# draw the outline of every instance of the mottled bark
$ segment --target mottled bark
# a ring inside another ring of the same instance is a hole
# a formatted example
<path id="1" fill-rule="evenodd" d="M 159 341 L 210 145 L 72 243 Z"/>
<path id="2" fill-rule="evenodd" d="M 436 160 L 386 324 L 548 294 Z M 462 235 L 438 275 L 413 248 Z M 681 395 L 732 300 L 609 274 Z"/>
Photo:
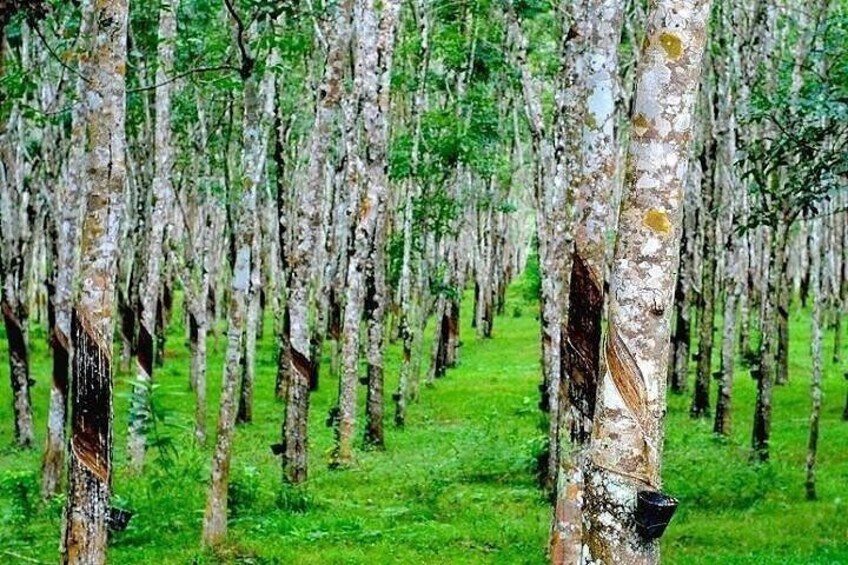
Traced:
<path id="1" fill-rule="evenodd" d="M 416 333 L 421 334 L 416 319 L 416 315 L 423 317 L 420 311 L 420 295 L 416 295 L 413 268 L 413 229 L 414 203 L 418 193 L 419 185 L 422 121 L 422 114 L 426 106 L 426 79 L 429 66 L 429 36 L 430 30 L 428 8 L 425 0 L 416 0 L 414 7 L 420 40 L 416 73 L 417 85 L 414 95 L 411 120 L 413 125 L 413 136 L 411 154 L 411 177 L 406 186 L 402 223 L 403 237 L 403 250 L 400 279 L 400 311 L 399 332 L 403 345 L 400 371 L 397 389 L 393 397 L 395 404 L 394 420 L 397 427 L 404 427 L 406 420 L 406 410 L 408 401 L 414 398 L 414 391 L 417 387 L 417 380 L 414 376 L 413 356 L 415 351 Z"/>
<path id="2" fill-rule="evenodd" d="M 2 310 L 9 351 L 9 365 L 15 424 L 14 432 L 15 442 L 19 447 L 30 448 L 34 440 L 34 432 L 30 386 L 31 388 L 28 346 L 25 326 L 28 318 L 25 303 L 20 301 L 23 297 L 17 296 L 14 304 L 9 301 L 7 290 L 7 295 L 2 300 Z"/>
<path id="3" fill-rule="evenodd" d="M 670 389 L 676 394 L 682 394 L 687 390 L 691 335 L 691 288 L 689 276 L 689 271 L 692 259 L 689 242 L 690 228 L 685 218 L 689 215 L 684 209 L 684 219 L 681 238 L 681 251 L 674 299 L 675 303 L 675 312 L 674 333 L 672 339 L 672 355 L 670 371 Z"/>
<path id="4" fill-rule="evenodd" d="M 261 321 L 260 295 L 261 291 L 261 260 L 260 229 L 257 212 L 254 221 L 251 248 L 251 256 L 252 260 L 250 276 L 250 288 L 247 299 L 248 303 L 245 325 L 245 332 L 244 349 L 242 359 L 242 374 L 237 415 L 237 423 L 250 423 L 253 419 L 253 402 L 255 381 L 256 353 L 258 326 Z M 256 189 L 261 191 L 261 186 Z"/>
<path id="5" fill-rule="evenodd" d="M 584 470 L 596 403 L 597 379 L 601 369 L 601 341 L 608 248 L 606 236 L 613 223 L 613 198 L 618 156 L 615 131 L 616 113 L 615 101 L 619 93 L 618 43 L 623 19 L 623 5 L 607 0 L 592 0 L 572 6 L 574 19 L 569 31 L 575 33 L 566 51 L 567 78 L 565 96 L 576 98 L 568 104 L 583 112 L 572 135 L 577 138 L 578 157 L 566 176 L 569 188 L 574 194 L 574 249 L 571 262 L 566 265 L 571 274 L 560 283 L 567 295 L 565 326 L 561 340 L 561 376 L 558 417 L 559 452 L 556 462 L 556 497 L 550 553 L 552 563 L 569 563 L 578 560 L 581 553 Z"/>
<path id="6" fill-rule="evenodd" d="M 112 370 L 111 337 L 118 239 L 126 177 L 125 98 L 126 40 L 128 9 L 126 0 L 106 0 L 95 3 L 88 1 L 83 6 L 84 27 L 91 32 L 87 51 L 80 61 L 80 99 L 85 106 L 85 132 L 87 150 L 80 176 L 85 203 L 85 212 L 81 226 L 80 293 L 75 297 L 71 325 L 71 341 L 74 354 L 71 387 L 71 428 L 68 494 L 63 532 L 62 562 L 68 564 L 100 564 L 106 562 L 106 545 L 112 465 Z"/>
<path id="7" fill-rule="evenodd" d="M 380 11 L 373 0 L 355 0 L 353 15 L 356 41 L 354 48 L 354 81 L 365 142 L 364 155 L 351 155 L 354 182 L 366 182 L 367 186 L 360 190 L 354 208 L 353 249 L 347 271 L 347 296 L 344 310 L 342 334 L 342 370 L 335 447 L 332 460 L 332 466 L 349 466 L 353 461 L 353 440 L 355 421 L 360 329 L 364 306 L 367 274 L 374 269 L 373 247 L 380 238 L 381 215 L 387 203 L 388 193 L 386 171 L 387 147 L 387 116 L 384 112 L 388 107 L 388 80 L 383 78 L 382 73 L 390 72 L 391 52 L 394 46 L 394 30 L 399 2 L 392 0 L 384 3 Z"/>
<path id="8" fill-rule="evenodd" d="M 174 59 L 174 44 L 176 33 L 176 0 L 165 0 L 160 4 L 158 37 L 156 84 L 162 85 L 156 89 L 155 98 L 156 115 L 154 141 L 154 174 L 152 186 L 152 205 L 148 223 L 149 229 L 146 252 L 142 254 L 146 259 L 146 266 L 141 284 L 139 300 L 139 330 L 136 381 L 133 392 L 128 440 L 130 468 L 139 473 L 143 467 L 146 443 L 146 429 L 149 425 L 150 402 L 149 395 L 153 378 L 153 363 L 155 355 L 154 339 L 164 314 L 160 309 L 160 302 L 164 235 L 172 200 L 171 178 L 174 156 L 171 139 L 171 102 L 172 82 L 167 81 L 173 73 Z"/>
<path id="9" fill-rule="evenodd" d="M 658 542 L 641 537 L 634 514 L 637 490 L 659 491 L 671 310 L 681 234 L 683 190 L 692 125 L 694 100 L 698 85 L 710 3 L 703 0 L 660 0 L 651 6 L 643 52 L 636 73 L 636 88 L 631 120 L 632 139 L 627 158 L 624 194 L 611 275 L 605 369 L 599 387 L 585 482 L 583 560 L 594 563 L 657 563 L 659 556 Z"/>
<path id="10" fill-rule="evenodd" d="M 190 340 L 191 362 L 191 378 L 194 385 L 194 390 L 196 398 L 194 432 L 195 439 L 200 446 L 206 443 L 206 348 L 208 325 L 205 319 L 198 321 L 197 315 L 189 312 Z"/>
<path id="11" fill-rule="evenodd" d="M 822 402 L 822 388 L 823 356 L 822 346 L 823 338 L 823 326 L 825 291 L 822 284 L 822 265 L 821 256 L 824 250 L 821 244 L 822 234 L 822 220 L 815 218 L 812 222 L 810 265 L 810 285 L 812 289 L 814 301 L 811 322 L 812 337 L 811 344 L 812 369 L 811 378 L 811 408 L 809 422 L 809 433 L 806 460 L 806 473 L 805 484 L 806 496 L 809 501 L 817 499 L 816 484 L 816 462 Z"/>
<path id="12" fill-rule="evenodd" d="M 12 111 L 7 124 L 3 124 L 0 151 L 0 209 L 3 230 L 0 234 L 0 275 L 2 287 L 2 311 L 9 353 L 9 372 L 14 423 L 15 444 L 22 448 L 31 448 L 34 441 L 28 339 L 28 323 L 29 265 L 31 261 L 32 227 L 35 217 L 25 160 L 24 117 L 16 104 Z M 25 57 L 26 47 L 22 46 L 21 57 Z M 22 42 L 26 39 L 25 29 L 22 34 Z"/>
<path id="13" fill-rule="evenodd" d="M 203 523 L 202 541 L 204 545 L 215 545 L 223 541 L 227 532 L 227 502 L 232 445 L 241 377 L 241 357 L 243 353 L 252 270 L 256 213 L 257 193 L 265 171 L 266 143 L 265 122 L 268 112 L 268 103 L 273 92 L 273 78 L 269 72 L 261 82 L 253 69 L 253 61 L 247 53 L 247 38 L 239 35 L 240 47 L 245 50 L 242 54 L 243 99 L 242 168 L 239 203 L 234 235 L 235 251 L 230 289 L 227 347 L 220 401 L 216 443 L 212 460 L 211 481 Z M 252 28 L 247 35 L 253 35 L 256 29 Z M 232 11 L 233 19 L 238 19 Z"/>
<path id="14" fill-rule="evenodd" d="M 746 201 L 735 167 L 737 159 L 737 133 L 736 106 L 740 64 L 738 50 L 739 39 L 731 32 L 727 48 L 731 51 L 724 57 L 713 59 L 717 80 L 718 108 L 718 132 L 721 136 L 720 152 L 716 165 L 716 174 L 722 183 L 723 221 L 720 226 L 723 234 L 724 264 L 724 304 L 721 349 L 721 368 L 718 387 L 713 431 L 720 435 L 729 436 L 732 430 L 732 396 L 736 351 L 737 313 L 739 309 L 748 259 L 744 241 L 740 242 L 737 227 L 744 213 Z M 730 28 L 733 21 L 733 10 L 721 6 L 719 14 L 720 22 Z"/>
<path id="15" fill-rule="evenodd" d="M 330 33 L 327 57 L 309 145 L 309 162 L 305 189 L 296 198 L 291 231 L 292 241 L 286 260 L 288 268 L 286 318 L 284 322 L 286 338 L 281 351 L 290 363 L 286 391 L 287 404 L 283 432 L 283 476 L 286 483 L 297 484 L 307 480 L 308 417 L 310 384 L 317 360 L 312 358 L 311 347 L 312 325 L 315 306 L 315 278 L 319 265 L 314 264 L 320 240 L 321 202 L 326 182 L 326 162 L 332 138 L 331 134 L 343 90 L 344 67 L 351 34 L 351 0 L 346 0 L 337 6 Z"/>
<path id="16" fill-rule="evenodd" d="M 690 414 L 692 418 L 708 417 L 710 413 L 710 405 L 709 396 L 712 377 L 712 357 L 714 336 L 716 271 L 717 265 L 715 196 L 717 195 L 717 184 L 714 180 L 713 168 L 715 161 L 715 139 L 708 139 L 701 158 L 703 190 L 701 230 L 703 229 L 701 255 L 701 278 L 698 314 L 698 341 L 697 368 Z"/>
<path id="17" fill-rule="evenodd" d="M 390 296 L 386 278 L 386 253 L 388 226 L 388 206 L 384 205 L 379 208 L 372 238 L 370 256 L 367 263 L 365 313 L 367 332 L 367 381 L 365 443 L 379 449 L 384 448 L 383 418 L 384 414 L 384 375 L 385 321 Z M 386 193 L 386 204 L 388 204 L 388 179 L 387 172 L 389 136 L 389 122 L 391 107 L 390 89 L 395 36 L 401 3 L 397 0 L 389 0 L 382 9 L 379 25 L 376 49 L 378 76 L 376 114 L 372 116 L 367 110 L 363 113 L 367 145 L 366 162 L 369 184 L 383 186 Z"/>
<path id="18" fill-rule="evenodd" d="M 778 300 L 785 277 L 785 266 L 786 262 L 785 247 L 788 226 L 781 224 L 769 232 L 766 258 L 767 262 L 767 287 L 762 298 L 763 306 L 760 323 L 761 331 L 761 339 L 758 364 L 753 373 L 757 381 L 757 393 L 754 414 L 752 437 L 753 456 L 757 460 L 766 462 L 769 458 L 769 445 L 771 426 L 772 395 L 775 376 L 777 340 L 777 316 Z"/>
<path id="19" fill-rule="evenodd" d="M 556 479 L 559 456 L 559 399 L 561 366 L 561 320 L 565 313 L 557 301 L 556 274 L 570 275 L 570 271 L 561 273 L 556 272 L 557 242 L 563 242 L 563 237 L 556 237 L 555 228 L 569 232 L 568 213 L 560 198 L 564 189 L 561 165 L 565 151 L 563 147 L 556 147 L 546 129 L 541 104 L 539 89 L 527 62 L 528 42 L 510 2 L 506 7 L 510 33 L 515 43 L 515 59 L 521 75 L 525 114 L 530 127 L 533 162 L 533 189 L 536 208 L 536 224 L 541 282 L 540 309 L 542 374 L 540 409 L 548 414 L 548 462 L 540 483 L 548 490 L 552 490 Z M 554 127 L 558 133 L 567 112 L 562 109 L 563 92 L 557 92 L 557 112 Z M 563 28 L 561 54 L 565 58 L 569 35 Z M 563 257 L 571 256 L 567 246 L 559 249 Z M 563 208 L 559 217 L 555 216 L 555 208 Z M 556 142 L 561 143 L 563 136 L 557 135 Z M 551 180 L 556 172 L 557 182 Z"/>

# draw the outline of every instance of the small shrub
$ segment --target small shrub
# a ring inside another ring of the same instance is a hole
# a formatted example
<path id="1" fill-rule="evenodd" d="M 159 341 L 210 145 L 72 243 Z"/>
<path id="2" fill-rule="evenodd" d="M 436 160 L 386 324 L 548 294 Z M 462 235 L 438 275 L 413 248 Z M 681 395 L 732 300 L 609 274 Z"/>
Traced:
<path id="1" fill-rule="evenodd" d="M 244 466 L 231 478 L 228 493 L 228 509 L 233 517 L 243 515 L 256 505 L 260 498 L 261 485 L 260 484 L 260 475 L 257 468 L 252 466 Z"/>
<path id="2" fill-rule="evenodd" d="M 305 487 L 301 486 L 284 485 L 277 490 L 276 505 L 278 509 L 294 513 L 306 513 L 313 504 L 312 498 L 308 493 Z"/>
<path id="3" fill-rule="evenodd" d="M 39 499 L 39 484 L 38 477 L 35 473 L 27 471 L 7 471 L 0 475 L 0 495 L 7 499 L 8 503 L 2 516 L 3 520 L 24 535 L 28 525 L 32 522 L 38 511 Z"/>

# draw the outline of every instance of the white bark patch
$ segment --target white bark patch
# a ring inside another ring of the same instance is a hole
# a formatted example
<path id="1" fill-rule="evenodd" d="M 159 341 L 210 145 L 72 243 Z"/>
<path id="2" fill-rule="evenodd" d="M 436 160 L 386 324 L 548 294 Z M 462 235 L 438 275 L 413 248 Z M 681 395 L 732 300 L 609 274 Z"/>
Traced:
<path id="1" fill-rule="evenodd" d="M 243 247 L 238 250 L 232 282 L 232 290 L 246 292 L 249 286 L 250 272 L 250 260 L 251 252 L 250 247 Z"/>

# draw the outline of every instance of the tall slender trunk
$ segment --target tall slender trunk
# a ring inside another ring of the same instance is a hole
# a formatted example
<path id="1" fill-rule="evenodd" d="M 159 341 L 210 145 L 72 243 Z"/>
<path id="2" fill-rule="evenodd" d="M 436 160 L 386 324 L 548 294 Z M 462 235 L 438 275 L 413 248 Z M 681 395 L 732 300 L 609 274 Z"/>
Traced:
<path id="1" fill-rule="evenodd" d="M 147 252 L 143 254 L 147 259 L 139 300 L 140 309 L 136 382 L 133 393 L 128 442 L 130 468 L 139 473 L 143 466 L 146 443 L 146 429 L 150 424 L 148 419 L 155 352 L 154 339 L 156 332 L 160 297 L 162 290 L 161 283 L 164 235 L 172 200 L 171 171 L 175 159 L 171 141 L 171 99 L 172 83 L 168 81 L 173 72 L 176 29 L 176 0 L 166 0 L 160 4 L 159 18 L 156 83 L 160 85 L 156 90 L 156 114 L 154 144 L 154 155 L 153 202 L 149 219 L 149 235 Z"/>
<path id="2" fill-rule="evenodd" d="M 419 171 L 421 146 L 422 114 L 426 106 L 426 79 L 429 66 L 429 39 L 430 27 L 426 0 L 415 0 L 414 7 L 420 41 L 416 73 L 418 83 L 414 95 L 411 120 L 413 129 L 413 135 L 411 155 L 411 179 L 407 182 L 403 212 L 403 250 L 400 279 L 400 315 L 399 330 L 403 345 L 400 372 L 397 389 L 393 397 L 396 406 L 394 420 L 397 427 L 404 427 L 406 420 L 406 410 L 408 401 L 415 398 L 417 387 L 417 378 L 413 361 L 416 339 L 421 333 L 416 320 L 416 315 L 424 317 L 421 311 L 420 294 L 416 293 L 413 268 L 413 231 L 414 205 L 420 185 Z"/>
<path id="3" fill-rule="evenodd" d="M 788 383 L 789 379 L 789 362 L 788 358 L 789 350 L 789 311 L 791 299 L 791 283 L 785 271 L 780 286 L 776 308 L 777 314 L 777 344 L 775 384 L 780 385 Z"/>
<path id="4" fill-rule="evenodd" d="M 569 41 L 564 52 L 565 90 L 561 95 L 569 99 L 563 109 L 575 108 L 585 117 L 576 121 L 578 127 L 557 134 L 575 138 L 572 146 L 579 152 L 575 163 L 565 169 L 568 188 L 574 195 L 574 250 L 560 281 L 567 298 L 562 307 L 566 311 L 560 347 L 562 364 L 557 427 L 559 450 L 555 462 L 556 490 L 555 509 L 551 535 L 551 562 L 556 564 L 572 562 L 579 559 L 583 534 L 584 473 L 596 402 L 598 376 L 602 368 L 600 355 L 608 249 L 605 236 L 613 224 L 613 200 L 618 157 L 615 129 L 616 116 L 615 101 L 619 93 L 619 71 L 617 47 L 622 29 L 623 6 L 607 0 L 591 0 L 573 6 L 573 21 L 566 37 L 574 32 L 578 35 Z M 570 206 L 567 197 L 563 205 Z"/>
<path id="5" fill-rule="evenodd" d="M 821 233 L 823 220 L 819 219 L 812 220 L 810 278 L 814 301 L 813 307 L 811 353 L 812 357 L 810 425 L 806 461 L 806 478 L 805 482 L 806 496 L 809 501 L 817 499 L 816 486 L 816 462 L 821 412 L 822 396 L 822 389 L 823 353 L 822 349 L 823 335 L 823 317 L 825 293 L 822 283 L 822 266 L 821 255 L 824 250 L 821 244 Z"/>
<path id="6" fill-rule="evenodd" d="M 206 348 L 208 325 L 204 311 L 199 320 L 195 313 L 189 313 L 190 336 L 191 366 L 192 379 L 196 398 L 194 433 L 195 439 L 200 446 L 206 443 Z"/>
<path id="7" fill-rule="evenodd" d="M 29 267 L 31 251 L 31 229 L 35 220 L 29 185 L 24 179 L 28 176 L 25 159 L 24 117 L 17 105 L 13 108 L 0 148 L 3 174 L 0 186 L 0 211 L 3 229 L 0 235 L 0 276 L 2 284 L 2 312 L 9 353 L 9 371 L 14 419 L 14 434 L 16 446 L 30 449 L 34 440 L 28 338 L 28 321 Z M 27 49 L 21 48 L 22 58 Z"/>
<path id="8" fill-rule="evenodd" d="M 82 14 L 85 29 L 90 29 L 91 43 L 80 65 L 79 99 L 84 103 L 87 150 L 80 176 L 86 205 L 81 228 L 80 278 L 84 282 L 73 304 L 70 335 L 73 353 L 71 391 L 71 436 L 69 454 L 69 480 L 62 548 L 62 562 L 66 564 L 105 564 L 112 466 L 112 322 L 119 229 L 123 206 L 124 185 L 126 178 L 125 96 L 126 42 L 128 10 L 127 0 L 105 0 L 84 3 Z"/>
<path id="9" fill-rule="evenodd" d="M 684 219 L 681 240 L 681 250 L 675 294 L 675 327 L 672 342 L 672 352 L 670 386 L 673 393 L 682 394 L 687 390 L 691 335 L 691 290 L 689 282 L 689 272 L 691 268 L 692 257 L 689 247 L 690 227 L 686 217 L 690 215 L 684 209 Z"/>
<path id="10" fill-rule="evenodd" d="M 717 117 L 719 121 L 718 129 L 722 134 L 720 161 L 716 163 L 716 173 L 722 180 L 722 199 L 725 208 L 722 227 L 724 242 L 724 305 L 721 350 L 721 368 L 713 430 L 716 434 L 729 436 L 732 430 L 732 396 L 736 351 L 736 336 L 739 305 L 743 291 L 745 268 L 748 260 L 746 247 L 738 241 L 739 237 L 736 227 L 744 213 L 746 201 L 740 190 L 740 180 L 735 173 L 734 164 L 737 160 L 737 134 L 736 105 L 739 75 L 739 41 L 735 34 L 731 35 L 727 60 L 720 62 L 713 58 L 718 81 L 717 92 L 720 103 Z M 733 9 L 721 6 L 719 14 L 721 24 L 733 23 Z"/>
<path id="11" fill-rule="evenodd" d="M 777 337 L 777 309 L 779 305 L 779 296 L 785 275 L 785 244 L 787 237 L 785 224 L 780 224 L 770 229 L 767 251 L 768 270 L 767 279 L 767 287 L 762 297 L 763 309 L 760 322 L 761 340 L 758 365 L 754 375 L 757 381 L 757 391 L 753 422 L 752 439 L 753 456 L 757 460 L 766 462 L 769 458 L 769 445 L 771 426 L 772 395 L 775 376 Z"/>
<path id="12" fill-rule="evenodd" d="M 59 493 L 65 463 L 67 435 L 66 431 L 71 362 L 71 317 L 73 298 L 73 286 L 78 269 L 76 253 L 80 240 L 81 181 L 83 172 L 84 146 L 83 142 L 85 117 L 83 104 L 74 105 L 71 115 L 70 149 L 67 164 L 55 198 L 54 236 L 52 244 L 55 277 L 53 298 L 54 322 L 51 338 L 51 345 L 53 352 L 53 377 L 51 385 L 47 437 L 42 466 L 42 496 L 49 497 Z M 81 18 L 79 37 L 85 39 L 90 31 L 90 18 Z"/>
<path id="13" fill-rule="evenodd" d="M 311 347 L 311 315 L 315 308 L 314 285 L 317 266 L 313 264 L 320 241 L 321 200 L 326 182 L 326 162 L 332 138 L 331 134 L 343 92 L 344 67 L 351 34 L 351 0 L 345 0 L 338 5 L 329 30 L 330 36 L 324 74 L 319 90 L 321 94 L 315 113 L 309 148 L 310 154 L 307 183 L 304 191 L 296 199 L 291 233 L 292 243 L 286 261 L 288 272 L 287 286 L 288 298 L 284 323 L 286 342 L 280 346 L 287 348 L 286 353 L 289 361 L 286 410 L 283 428 L 283 479 L 290 484 L 302 483 L 307 479 L 308 461 L 308 418 L 310 386 L 318 359 L 313 358 Z"/>
<path id="14" fill-rule="evenodd" d="M 259 217 L 255 216 L 252 236 L 251 251 L 252 262 L 250 276 L 250 288 L 247 299 L 247 313 L 245 323 L 245 332 L 244 349 L 242 359 L 242 374 L 237 415 L 237 422 L 244 423 L 250 423 L 253 419 L 253 404 L 256 362 L 256 352 L 258 325 L 261 321 L 260 297 L 262 280 L 261 279 L 261 251 Z"/>
<path id="15" fill-rule="evenodd" d="M 515 55 L 517 65 L 520 70 L 525 114 L 530 127 L 533 162 L 533 187 L 536 210 L 536 228 L 541 281 L 540 311 L 542 376 L 540 406 L 541 410 L 548 413 L 548 461 L 541 480 L 542 487 L 552 491 L 556 479 L 559 456 L 559 398 L 561 367 L 561 350 L 560 343 L 562 328 L 560 321 L 562 312 L 558 311 L 555 279 L 557 274 L 555 266 L 556 253 L 553 228 L 557 223 L 553 217 L 555 198 L 563 189 L 561 179 L 554 183 L 551 179 L 555 172 L 558 178 L 562 175 L 559 166 L 565 151 L 555 145 L 546 130 L 541 105 L 541 98 L 538 86 L 530 70 L 527 58 L 528 43 L 513 8 L 509 2 L 506 13 L 509 20 L 510 32 L 516 43 Z M 558 109 L 554 126 L 558 130 L 565 113 Z M 564 58 L 568 35 L 563 29 L 561 50 Z M 562 102 L 560 92 L 557 98 L 558 107 Z"/>
<path id="16" fill-rule="evenodd" d="M 354 50 L 356 97 L 359 101 L 366 148 L 364 156 L 352 155 L 354 174 L 359 182 L 367 181 L 367 187 L 359 192 L 354 208 L 353 250 L 347 270 L 347 297 L 344 310 L 342 337 L 342 369 L 335 448 L 332 461 L 332 466 L 349 466 L 353 461 L 353 442 L 356 407 L 356 388 L 359 356 L 360 326 L 363 315 L 367 274 L 375 270 L 374 245 L 383 245 L 381 234 L 381 217 L 387 202 L 388 190 L 385 172 L 388 140 L 387 134 L 388 80 L 382 74 L 390 71 L 391 57 L 394 41 L 394 29 L 399 5 L 396 0 L 388 0 L 379 11 L 374 0 L 355 0 L 353 16 L 356 41 Z"/>
<path id="17" fill-rule="evenodd" d="M 595 562 L 639 564 L 659 562 L 658 534 L 637 526 L 646 517 L 637 511 L 637 492 L 659 492 L 670 331 L 670 320 L 681 233 L 682 191 L 686 172 L 694 102 L 698 86 L 710 7 L 709 0 L 660 0 L 651 6 L 642 57 L 637 65 L 635 98 L 631 118 L 633 136 L 628 153 L 626 180 L 610 282 L 606 364 L 598 390 L 585 483 L 583 558 Z M 663 494 L 645 495 L 663 499 Z"/>
<path id="18" fill-rule="evenodd" d="M 257 193 L 265 172 L 266 135 L 265 124 L 274 90 L 273 76 L 269 71 L 261 81 L 253 67 L 254 60 L 247 54 L 247 38 L 242 37 L 244 53 L 242 63 L 243 99 L 242 177 L 237 220 L 235 224 L 235 245 L 228 317 L 227 349 L 221 391 L 216 443 L 212 460 L 211 481 L 203 523 L 202 542 L 207 546 L 219 544 L 227 534 L 227 503 L 232 445 L 242 371 L 241 362 L 245 338 L 252 269 L 256 218 Z M 253 35 L 256 28 L 252 26 L 248 34 Z"/>
<path id="19" fill-rule="evenodd" d="M 372 253 L 371 265 L 367 279 L 367 295 L 365 301 L 365 312 L 368 341 L 367 354 L 367 375 L 365 444 L 380 449 L 384 448 L 383 418 L 384 414 L 384 398 L 383 394 L 384 380 L 383 358 L 385 325 L 386 302 L 388 295 L 385 273 L 385 260 L 383 248 L 384 236 L 377 235 Z M 377 227 L 378 232 L 385 231 L 385 227 Z"/>
<path id="20" fill-rule="evenodd" d="M 384 414 L 384 377 L 385 319 L 390 300 L 390 295 L 386 279 L 386 251 L 389 220 L 387 206 L 381 206 L 373 231 L 370 256 L 367 265 L 366 283 L 368 288 L 365 312 L 367 331 L 367 382 L 365 443 L 379 449 L 384 448 L 383 418 Z M 372 117 L 365 113 L 365 129 L 368 147 L 366 164 L 371 185 L 382 185 L 384 191 L 388 192 L 387 162 L 389 141 L 389 123 L 391 107 L 390 89 L 395 36 L 400 8 L 400 0 L 389 0 L 383 8 L 380 18 L 376 51 L 378 79 L 377 88 L 377 114 Z"/>
<path id="21" fill-rule="evenodd" d="M 708 417 L 710 413 L 710 384 L 712 380 L 712 364 L 716 295 L 715 291 L 718 260 L 718 250 L 716 245 L 717 225 L 717 201 L 720 193 L 715 171 L 717 143 L 710 126 L 705 126 L 706 142 L 701 156 L 702 188 L 702 220 L 701 225 L 703 232 L 701 254 L 701 288 L 698 318 L 698 339 L 697 370 L 690 412 L 692 418 Z M 706 101 L 706 111 L 711 117 L 713 113 L 713 103 L 712 96 L 708 94 Z M 708 124 L 712 124 L 712 119 L 708 119 Z"/>

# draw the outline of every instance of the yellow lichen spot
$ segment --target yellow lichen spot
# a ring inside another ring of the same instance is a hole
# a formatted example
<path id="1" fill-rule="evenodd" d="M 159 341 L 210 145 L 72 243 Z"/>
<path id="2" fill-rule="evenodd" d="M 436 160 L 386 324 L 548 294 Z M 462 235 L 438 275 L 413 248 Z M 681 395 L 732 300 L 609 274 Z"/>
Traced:
<path id="1" fill-rule="evenodd" d="M 645 216 L 643 222 L 649 228 L 658 233 L 667 234 L 671 231 L 672 227 L 671 223 L 666 212 L 656 209 L 650 209 Z"/>
<path id="2" fill-rule="evenodd" d="M 632 123 L 632 128 L 634 133 L 638 136 L 642 136 L 649 130 L 650 124 L 646 117 L 640 113 L 634 116 Z"/>
<path id="3" fill-rule="evenodd" d="M 671 33 L 665 32 L 659 36 L 659 41 L 669 59 L 676 60 L 681 56 L 683 49 L 682 42 L 679 37 Z"/>

